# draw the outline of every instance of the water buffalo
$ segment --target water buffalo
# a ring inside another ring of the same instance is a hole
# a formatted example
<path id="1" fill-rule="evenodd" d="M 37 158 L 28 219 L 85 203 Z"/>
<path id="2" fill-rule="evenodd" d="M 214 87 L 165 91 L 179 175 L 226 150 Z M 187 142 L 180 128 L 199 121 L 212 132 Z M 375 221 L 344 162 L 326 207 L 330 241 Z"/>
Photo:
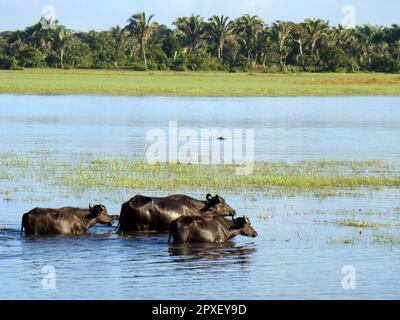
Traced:
<path id="1" fill-rule="evenodd" d="M 249 237 L 256 237 L 257 233 L 251 226 L 249 219 L 245 216 L 230 220 L 224 219 L 223 217 L 216 215 L 212 215 L 208 216 L 183 216 L 172 222 L 170 226 L 170 234 L 168 242 L 170 242 L 171 236 L 173 237 L 174 243 L 222 243 L 240 234 Z"/>
<path id="2" fill-rule="evenodd" d="M 135 196 L 122 205 L 120 214 L 119 223 L 117 227 L 119 232 L 140 231 L 151 231 L 168 232 L 171 222 L 182 216 L 203 215 L 215 214 L 222 216 L 235 215 L 235 210 L 228 205 L 223 198 L 217 195 L 213 197 L 208 193 L 205 201 L 198 200 L 188 196 L 178 194 L 162 198 L 158 197 L 148 197 L 140 195 Z"/>
<path id="3" fill-rule="evenodd" d="M 112 225 L 113 217 L 108 215 L 107 210 L 102 204 L 91 206 L 89 204 L 89 209 L 85 209 L 70 207 L 64 207 L 59 209 L 41 208 L 36 208 L 23 215 L 21 226 L 21 236 L 24 229 L 26 235 L 76 235 L 85 233 L 97 223 L 109 225 Z"/>

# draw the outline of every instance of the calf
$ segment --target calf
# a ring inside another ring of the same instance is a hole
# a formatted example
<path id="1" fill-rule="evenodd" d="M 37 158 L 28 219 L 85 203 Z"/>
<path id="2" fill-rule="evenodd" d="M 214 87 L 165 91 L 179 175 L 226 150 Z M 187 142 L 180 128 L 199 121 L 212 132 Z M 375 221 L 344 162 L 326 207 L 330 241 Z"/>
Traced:
<path id="1" fill-rule="evenodd" d="M 183 216 L 172 222 L 170 226 L 170 234 L 168 242 L 170 242 L 171 236 L 173 237 L 174 243 L 219 243 L 224 242 L 240 234 L 249 237 L 256 237 L 257 233 L 251 226 L 249 219 L 245 216 L 230 220 L 227 220 L 220 216 L 216 215 L 212 215 L 210 216 Z"/>

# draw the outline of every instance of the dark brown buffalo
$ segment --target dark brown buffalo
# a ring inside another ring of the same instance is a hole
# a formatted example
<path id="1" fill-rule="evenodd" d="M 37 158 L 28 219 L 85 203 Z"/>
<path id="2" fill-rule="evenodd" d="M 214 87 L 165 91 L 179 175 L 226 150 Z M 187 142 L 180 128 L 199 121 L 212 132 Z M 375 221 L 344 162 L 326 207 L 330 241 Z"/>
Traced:
<path id="1" fill-rule="evenodd" d="M 89 209 L 84 209 L 72 207 L 64 207 L 59 209 L 43 208 L 36 208 L 23 215 L 21 226 L 21 236 L 24 229 L 26 235 L 76 235 L 85 233 L 97 223 L 109 225 L 112 225 L 113 217 L 108 215 L 107 210 L 102 204 L 91 207 L 89 204 Z"/>
<path id="2" fill-rule="evenodd" d="M 123 232 L 136 231 L 151 231 L 168 232 L 171 222 L 182 216 L 203 215 L 215 214 L 222 216 L 235 215 L 235 210 L 228 205 L 223 198 L 217 195 L 213 197 L 208 193 L 205 201 L 198 200 L 188 196 L 179 194 L 168 196 L 163 198 L 159 197 L 149 197 L 137 195 L 122 205 L 119 219 L 118 230 Z"/>
<path id="3" fill-rule="evenodd" d="M 222 243 L 240 234 L 249 237 L 256 237 L 257 233 L 251 226 L 250 220 L 246 217 L 240 217 L 235 219 L 229 220 L 217 215 L 212 215 L 210 216 L 183 216 L 172 222 L 170 226 L 170 234 L 168 242 L 169 242 L 172 236 L 175 243 Z"/>

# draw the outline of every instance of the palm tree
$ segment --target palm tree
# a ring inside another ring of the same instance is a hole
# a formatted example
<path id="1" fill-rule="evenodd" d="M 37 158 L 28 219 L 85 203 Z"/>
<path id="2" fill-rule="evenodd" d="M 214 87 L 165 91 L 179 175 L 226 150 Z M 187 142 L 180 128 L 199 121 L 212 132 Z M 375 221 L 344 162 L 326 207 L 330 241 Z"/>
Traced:
<path id="1" fill-rule="evenodd" d="M 20 44 L 27 45 L 27 44 L 40 50 L 45 57 L 52 51 L 55 41 L 55 34 L 54 30 L 47 28 L 46 29 L 40 21 L 35 24 L 26 28 L 18 37 L 23 41 L 20 43 L 16 42 L 17 39 L 13 39 L 16 45 Z M 52 20 L 52 25 L 55 26 L 58 24 L 58 20 Z"/>
<path id="2" fill-rule="evenodd" d="M 304 48 L 306 41 L 307 35 L 305 30 L 303 24 L 293 24 L 291 33 L 293 41 L 298 44 L 298 54 L 296 58 L 297 62 L 304 66 L 304 56 L 305 58 L 304 52 Z"/>
<path id="3" fill-rule="evenodd" d="M 400 60 L 400 24 L 393 24 L 389 27 L 385 27 L 383 31 L 384 35 L 384 41 L 388 43 L 390 47 L 390 51 L 392 55 L 393 59 L 395 59 L 398 63 Z"/>
<path id="4" fill-rule="evenodd" d="M 114 63 L 116 67 L 118 63 L 118 58 L 120 55 L 121 49 L 122 49 L 125 38 L 123 29 L 118 25 L 116 27 L 112 27 L 111 30 L 111 34 L 114 40 L 115 40 L 114 55 Z"/>
<path id="5" fill-rule="evenodd" d="M 303 25 L 309 38 L 309 41 L 311 49 L 311 55 L 314 55 L 319 56 L 321 44 L 322 40 L 327 36 L 327 33 L 329 29 L 329 22 L 321 19 L 306 19 Z"/>
<path id="6" fill-rule="evenodd" d="M 392 24 L 390 33 L 392 45 L 392 49 L 396 60 L 399 62 L 400 62 L 400 25 L 398 24 Z"/>
<path id="7" fill-rule="evenodd" d="M 43 28 L 42 24 L 39 22 L 34 25 L 26 28 L 24 32 L 26 36 L 25 42 L 27 42 L 34 47 L 41 49 L 49 48 L 48 47 L 49 41 L 49 35 L 53 35 L 52 34 L 51 30 Z"/>
<path id="8" fill-rule="evenodd" d="M 56 47 L 59 54 L 60 63 L 60 67 L 64 69 L 64 57 L 65 51 L 69 45 L 72 39 L 73 35 L 72 31 L 68 29 L 67 30 L 64 26 L 60 26 L 54 30 L 54 37 L 55 47 Z"/>
<path id="9" fill-rule="evenodd" d="M 190 53 L 194 53 L 200 42 L 204 38 L 205 34 L 205 26 L 204 19 L 198 15 L 193 15 L 189 17 L 183 17 L 177 18 L 173 24 L 177 27 L 179 34 L 184 40 L 186 46 L 188 46 Z"/>
<path id="10" fill-rule="evenodd" d="M 287 45 L 287 41 L 290 34 L 292 30 L 292 24 L 288 22 L 281 21 L 277 21 L 272 24 L 271 31 L 271 38 L 277 47 L 279 56 L 279 61 L 281 69 L 284 70 L 286 67 L 286 61 L 289 54 L 291 53 L 292 49 L 291 47 Z"/>
<path id="11" fill-rule="evenodd" d="M 369 65 L 371 62 L 371 56 L 374 50 L 374 45 L 378 42 L 378 38 L 382 35 L 382 30 L 380 27 L 368 24 L 361 27 L 357 27 L 357 35 L 358 41 L 361 47 L 362 52 L 360 58 L 361 63 L 368 62 Z"/>
<path id="12" fill-rule="evenodd" d="M 229 21 L 229 17 L 225 17 L 224 15 L 219 16 L 215 15 L 209 19 L 208 30 L 210 34 L 212 40 L 215 44 L 217 48 L 217 54 L 219 59 L 223 58 L 223 52 L 225 43 L 230 35 L 232 34 L 233 26 L 233 22 Z"/>
<path id="13" fill-rule="evenodd" d="M 245 14 L 235 20 L 235 31 L 241 38 L 243 46 L 247 49 L 247 58 L 249 64 L 252 56 L 252 52 L 256 45 L 257 39 L 258 34 L 262 31 L 263 27 L 263 21 L 256 15 L 250 16 L 249 14 Z"/>
<path id="14" fill-rule="evenodd" d="M 145 67 L 146 71 L 147 69 L 146 46 L 149 38 L 154 30 L 156 24 L 151 22 L 151 21 L 155 14 L 150 15 L 147 19 L 145 12 L 141 12 L 133 15 L 128 19 L 128 24 L 124 29 L 129 31 L 130 35 L 136 37 L 139 45 L 139 49 L 141 53 Z"/>

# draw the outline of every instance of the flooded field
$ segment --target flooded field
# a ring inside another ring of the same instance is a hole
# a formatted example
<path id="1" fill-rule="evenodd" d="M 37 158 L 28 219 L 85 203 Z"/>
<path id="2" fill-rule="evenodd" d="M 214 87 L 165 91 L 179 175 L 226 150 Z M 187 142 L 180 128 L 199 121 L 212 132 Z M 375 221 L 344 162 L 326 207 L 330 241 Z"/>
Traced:
<path id="1" fill-rule="evenodd" d="M 379 97 L 357 98 L 192 98 L 0 95 L 0 299 L 278 299 L 359 299 L 399 299 L 400 292 L 400 98 Z M 137 193 L 156 196 L 183 193 L 202 199 L 206 193 L 219 194 L 241 215 L 247 214 L 258 233 L 256 238 L 237 237 L 224 245 L 169 245 L 167 234 L 135 234 L 129 237 L 116 234 L 113 227 L 95 226 L 88 235 L 77 237 L 45 237 L 30 239 L 19 235 L 22 214 L 35 207 L 87 206 L 91 203 L 103 203 L 111 214 L 118 214 L 122 203 Z M 152 129 L 168 130 L 169 121 L 177 121 L 178 129 L 227 128 L 254 129 L 255 168 L 251 176 L 238 177 L 230 166 L 162 165 L 148 165 L 144 156 L 149 144 L 145 135 Z M 56 289 L 44 289 L 43 282 L 48 266 L 55 268 Z M 355 270 L 355 288 L 347 290 L 343 282 L 348 265 Z"/>

